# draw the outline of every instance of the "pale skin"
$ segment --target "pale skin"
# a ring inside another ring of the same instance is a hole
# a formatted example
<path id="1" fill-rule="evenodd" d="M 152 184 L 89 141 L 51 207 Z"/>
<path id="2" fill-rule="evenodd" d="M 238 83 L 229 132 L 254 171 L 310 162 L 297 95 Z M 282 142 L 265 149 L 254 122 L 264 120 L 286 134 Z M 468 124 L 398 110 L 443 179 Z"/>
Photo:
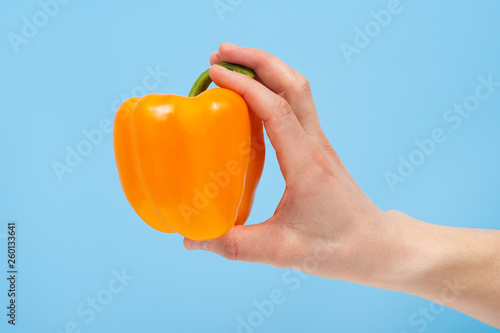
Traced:
<path id="1" fill-rule="evenodd" d="M 262 119 L 269 138 L 275 150 L 286 185 L 286 190 L 273 216 L 264 222 L 252 225 L 235 226 L 223 237 L 207 241 L 184 240 L 184 246 L 189 250 L 204 250 L 213 252 L 230 260 L 257 262 L 284 268 L 291 268 L 323 278 L 344 280 L 364 285 L 416 295 L 457 310 L 500 329 L 500 230 L 473 229 L 443 226 L 423 222 L 397 211 L 382 211 L 366 196 L 344 166 L 321 129 L 310 87 L 306 78 L 279 59 L 261 50 L 224 43 L 211 56 L 210 76 L 217 85 L 237 92 L 244 98 L 250 110 Z M 222 60 L 253 68 L 257 75 L 257 81 L 217 65 Z"/>

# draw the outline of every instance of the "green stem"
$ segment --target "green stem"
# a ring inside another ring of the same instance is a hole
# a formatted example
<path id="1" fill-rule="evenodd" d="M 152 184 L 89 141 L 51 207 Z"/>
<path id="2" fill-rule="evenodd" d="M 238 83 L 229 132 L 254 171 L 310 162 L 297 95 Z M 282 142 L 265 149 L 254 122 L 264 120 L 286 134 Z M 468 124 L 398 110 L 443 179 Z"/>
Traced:
<path id="1" fill-rule="evenodd" d="M 189 97 L 194 97 L 200 94 L 206 90 L 212 82 L 212 80 L 209 75 L 209 70 L 207 70 L 201 74 L 195 82 L 188 96 Z M 231 70 L 240 73 L 244 74 L 252 78 L 255 78 L 255 74 L 253 70 L 249 68 L 243 66 L 230 63 L 226 62 L 221 62 L 217 64 Z"/>

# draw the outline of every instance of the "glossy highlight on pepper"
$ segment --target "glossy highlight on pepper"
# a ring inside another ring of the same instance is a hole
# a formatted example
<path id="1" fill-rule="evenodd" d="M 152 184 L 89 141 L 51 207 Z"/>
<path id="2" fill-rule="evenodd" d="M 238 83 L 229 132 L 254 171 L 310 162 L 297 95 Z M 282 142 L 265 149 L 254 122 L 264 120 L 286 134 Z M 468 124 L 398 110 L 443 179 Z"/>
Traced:
<path id="1" fill-rule="evenodd" d="M 152 94 L 127 100 L 119 108 L 115 117 L 113 135 L 115 157 L 121 184 L 128 201 L 139 216 L 152 227 L 163 232 L 177 232 L 186 237 L 195 240 L 206 240 L 222 236 L 236 224 L 244 224 L 250 213 L 254 196 L 263 168 L 265 153 L 262 122 L 248 108 L 242 97 L 231 90 L 219 88 L 206 90 L 212 81 L 206 70 L 196 81 L 188 97 L 166 94 Z M 220 63 L 227 68 L 254 77 L 253 71 L 245 67 L 226 63 Z"/>

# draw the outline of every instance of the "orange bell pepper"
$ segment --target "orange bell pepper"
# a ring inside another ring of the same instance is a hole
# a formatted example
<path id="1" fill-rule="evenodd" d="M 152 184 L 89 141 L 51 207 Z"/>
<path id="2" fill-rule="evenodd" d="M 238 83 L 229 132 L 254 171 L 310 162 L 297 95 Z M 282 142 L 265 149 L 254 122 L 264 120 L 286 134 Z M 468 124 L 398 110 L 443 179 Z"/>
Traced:
<path id="1" fill-rule="evenodd" d="M 194 240 L 205 240 L 221 237 L 236 224 L 244 224 L 250 213 L 255 192 L 262 173 L 265 153 L 262 121 L 249 110 L 243 98 L 231 90 L 218 88 L 205 91 L 212 82 L 206 70 L 196 81 L 188 97 L 163 94 L 152 94 L 127 100 L 118 109 L 114 122 L 113 139 L 116 163 L 121 184 L 128 201 L 139 216 L 152 227 L 163 232 L 175 232 Z M 254 77 L 254 72 L 245 67 L 223 62 L 222 66 Z"/>

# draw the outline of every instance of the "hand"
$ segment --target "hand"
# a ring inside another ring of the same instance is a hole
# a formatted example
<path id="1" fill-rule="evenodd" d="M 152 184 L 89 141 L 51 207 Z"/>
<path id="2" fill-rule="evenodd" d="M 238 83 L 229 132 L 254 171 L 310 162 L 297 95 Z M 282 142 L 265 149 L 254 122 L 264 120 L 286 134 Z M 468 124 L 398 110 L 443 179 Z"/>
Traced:
<path id="1" fill-rule="evenodd" d="M 364 194 L 343 165 L 321 129 L 308 81 L 278 58 L 258 49 L 244 48 L 225 43 L 211 57 L 210 76 L 217 85 L 237 92 L 244 98 L 250 110 L 263 120 L 266 131 L 275 150 L 287 186 L 274 215 L 266 221 L 255 225 L 234 226 L 224 237 L 203 242 L 184 239 L 186 249 L 211 251 L 228 259 L 263 263 L 284 268 L 293 268 L 316 276 L 347 281 L 417 295 L 466 313 L 486 323 L 500 327 L 500 231 L 448 227 L 421 222 L 397 211 L 383 212 Z M 257 81 L 214 64 L 221 61 L 231 62 L 253 68 L 257 75 Z"/>
<path id="2" fill-rule="evenodd" d="M 361 282 L 368 277 L 372 280 L 387 267 L 381 267 L 381 258 L 389 260 L 393 249 L 389 248 L 384 233 L 393 234 L 384 223 L 384 215 L 361 190 L 343 165 L 321 129 L 310 87 L 306 78 L 279 59 L 261 50 L 241 47 L 225 43 L 211 57 L 210 76 L 217 85 L 238 92 L 246 101 L 250 110 L 263 120 L 266 131 L 275 150 L 286 184 L 286 189 L 274 215 L 267 221 L 254 225 L 236 226 L 224 236 L 218 239 L 202 242 L 185 239 L 184 244 L 188 250 L 202 249 L 214 252 L 228 259 L 264 263 L 280 267 L 294 268 L 317 276 Z M 257 81 L 214 64 L 221 61 L 228 61 L 255 69 Z M 378 255 L 373 254 L 376 247 Z"/>

